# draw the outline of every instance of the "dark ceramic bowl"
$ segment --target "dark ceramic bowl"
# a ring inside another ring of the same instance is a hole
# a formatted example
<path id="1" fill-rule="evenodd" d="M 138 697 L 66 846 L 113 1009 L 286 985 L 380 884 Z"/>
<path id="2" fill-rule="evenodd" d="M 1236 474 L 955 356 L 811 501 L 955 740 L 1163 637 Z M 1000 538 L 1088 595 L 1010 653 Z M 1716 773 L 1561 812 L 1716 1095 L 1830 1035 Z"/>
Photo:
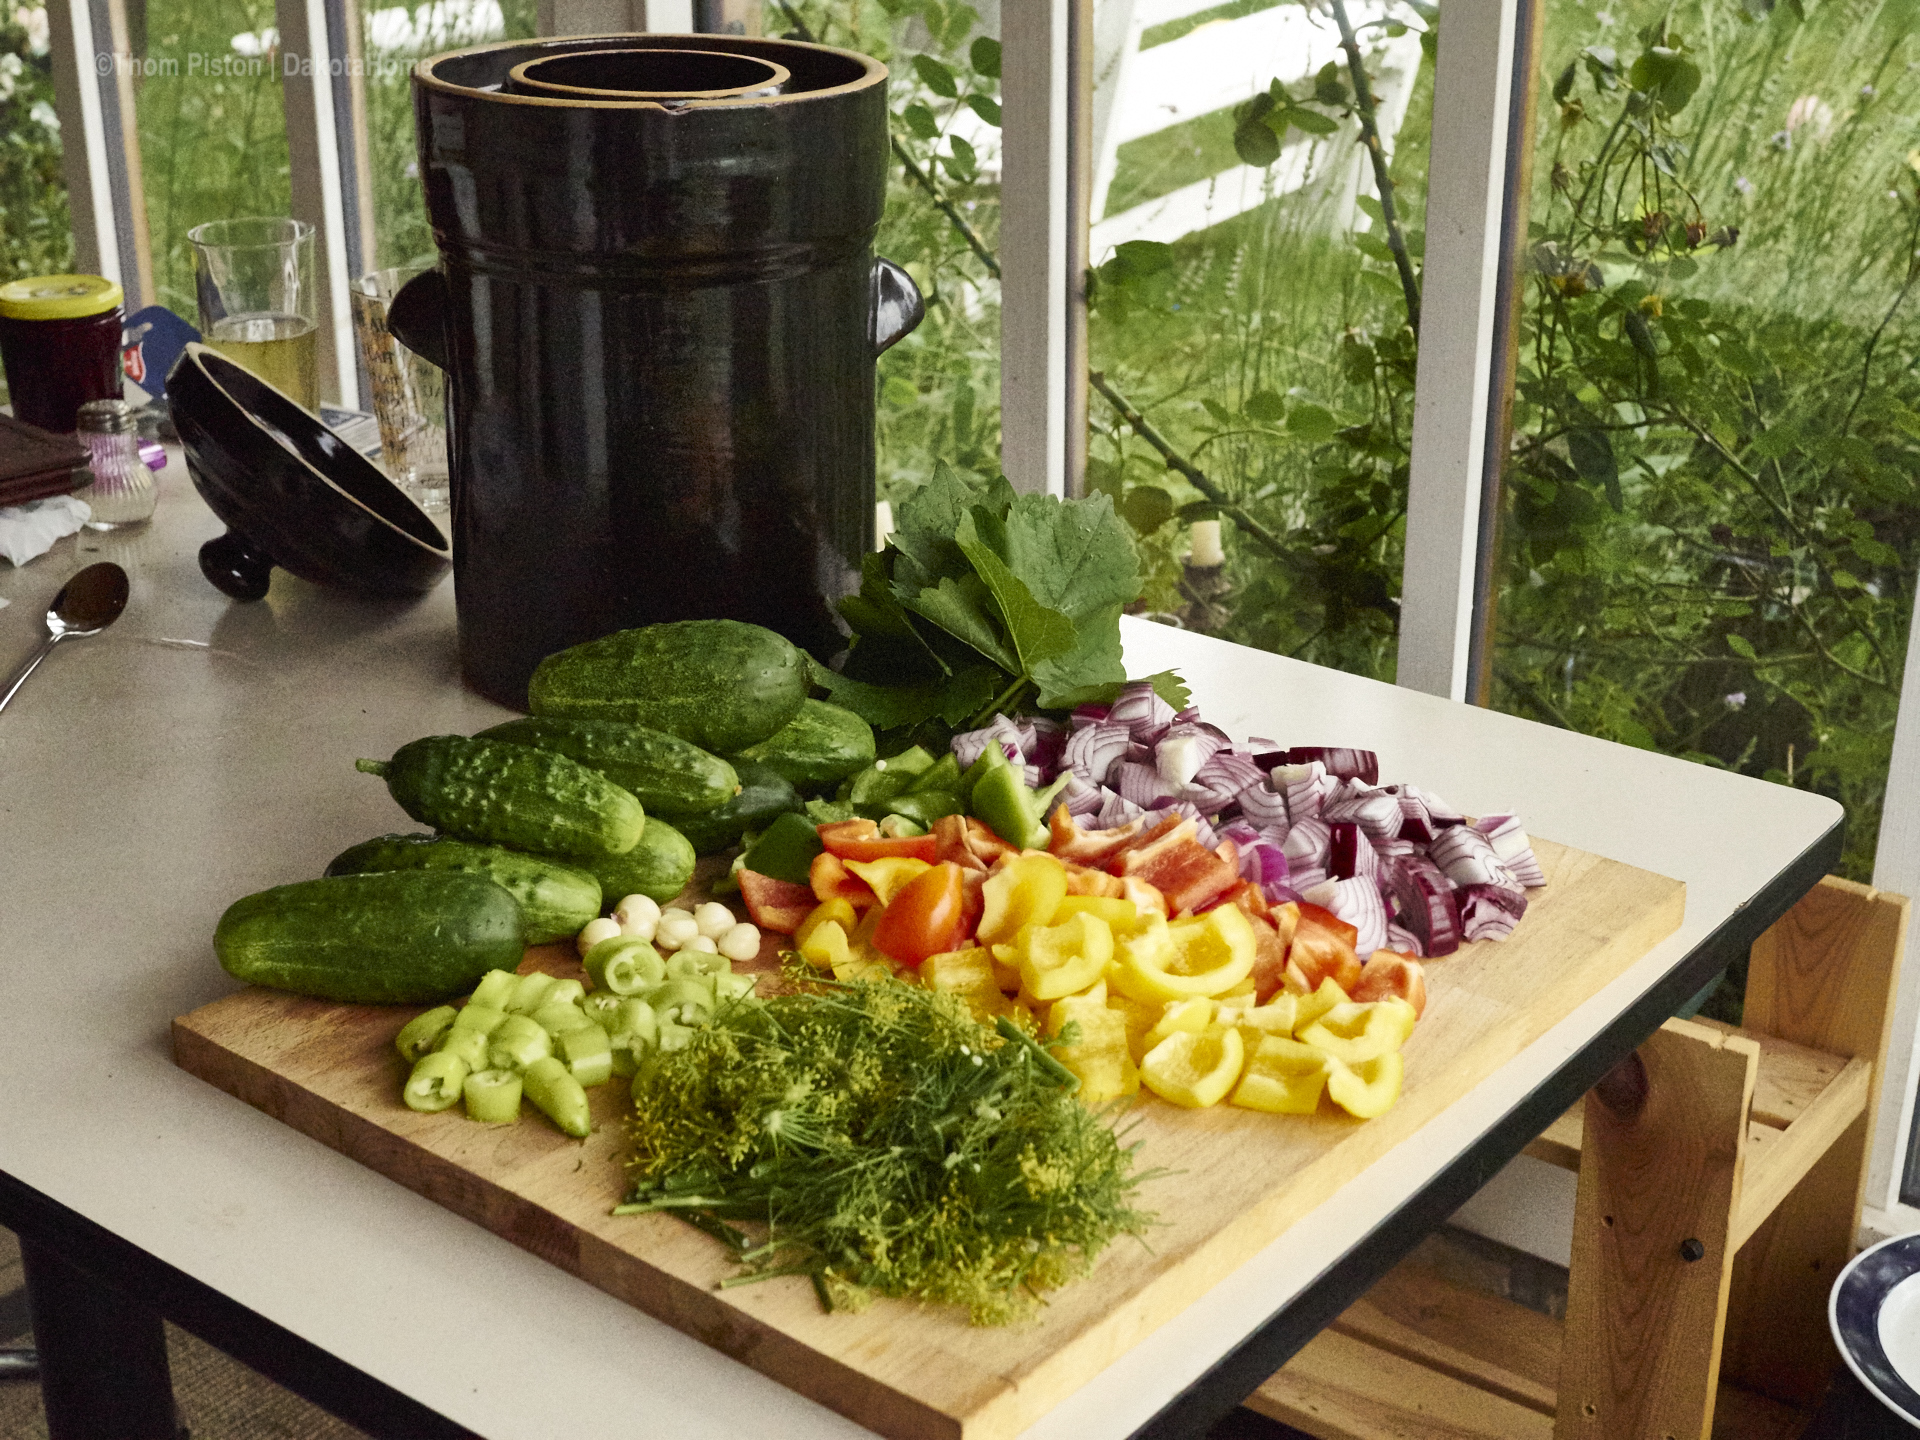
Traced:
<path id="1" fill-rule="evenodd" d="M 274 565 L 316 584 L 374 595 L 423 595 L 441 581 L 452 564 L 449 543 L 436 524 L 380 471 L 330 429 L 267 382 L 202 344 L 190 344 L 167 378 L 169 401 L 195 488 L 230 531 L 202 546 L 198 561 L 209 582 L 237 600 L 264 598 Z"/>

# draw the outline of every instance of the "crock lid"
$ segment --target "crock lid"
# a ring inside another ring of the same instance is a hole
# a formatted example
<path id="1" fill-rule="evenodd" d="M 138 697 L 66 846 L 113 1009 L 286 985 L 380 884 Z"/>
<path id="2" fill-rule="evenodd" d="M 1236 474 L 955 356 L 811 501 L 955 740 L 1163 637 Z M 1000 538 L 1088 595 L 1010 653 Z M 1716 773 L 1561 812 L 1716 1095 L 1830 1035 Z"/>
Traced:
<path id="1" fill-rule="evenodd" d="M 0 285 L 0 317 L 18 320 L 38 321 L 83 318 L 108 312 L 123 304 L 123 291 L 118 283 L 97 275 L 60 274 L 25 278 Z"/>

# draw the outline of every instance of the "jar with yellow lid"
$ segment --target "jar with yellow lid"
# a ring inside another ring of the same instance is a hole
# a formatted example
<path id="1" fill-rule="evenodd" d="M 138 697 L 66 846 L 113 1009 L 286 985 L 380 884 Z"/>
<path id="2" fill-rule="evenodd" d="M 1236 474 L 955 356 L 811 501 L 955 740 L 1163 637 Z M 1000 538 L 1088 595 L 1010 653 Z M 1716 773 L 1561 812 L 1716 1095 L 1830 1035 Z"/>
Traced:
<path id="1" fill-rule="evenodd" d="M 0 285 L 0 352 L 15 417 L 55 433 L 74 433 L 80 407 L 90 401 L 121 398 L 122 289 L 116 282 L 101 276 L 66 274 L 26 278 Z"/>

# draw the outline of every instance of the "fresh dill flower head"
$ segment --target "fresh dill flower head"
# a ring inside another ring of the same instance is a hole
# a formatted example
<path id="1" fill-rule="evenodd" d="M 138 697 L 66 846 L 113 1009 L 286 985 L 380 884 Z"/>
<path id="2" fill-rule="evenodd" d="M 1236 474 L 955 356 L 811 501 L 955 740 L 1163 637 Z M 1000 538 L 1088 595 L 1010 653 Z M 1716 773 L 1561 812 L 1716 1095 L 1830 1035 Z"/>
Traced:
<path id="1" fill-rule="evenodd" d="M 1143 1233 L 1153 1218 L 1133 1206 L 1141 1177 L 1108 1120 L 1077 1103 L 1038 1043 L 979 1025 L 959 998 L 892 980 L 820 985 L 806 992 L 738 1003 L 675 1052 L 652 1052 L 634 1080 L 629 1212 L 676 1212 L 728 1244 L 744 1268 L 728 1285 L 785 1275 L 807 1275 L 827 1308 L 860 1308 L 875 1295 L 966 1305 L 975 1324 L 1005 1323 L 1030 1312 L 1043 1292 L 1083 1275 L 1112 1238 Z"/>

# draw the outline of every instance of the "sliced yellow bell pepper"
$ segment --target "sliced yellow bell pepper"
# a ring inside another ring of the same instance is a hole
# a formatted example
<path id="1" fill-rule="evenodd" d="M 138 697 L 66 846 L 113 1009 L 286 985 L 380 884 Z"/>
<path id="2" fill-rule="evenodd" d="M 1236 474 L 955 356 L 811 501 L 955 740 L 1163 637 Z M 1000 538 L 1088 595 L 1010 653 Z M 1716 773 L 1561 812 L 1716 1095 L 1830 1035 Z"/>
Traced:
<path id="1" fill-rule="evenodd" d="M 882 906 L 889 904 L 902 889 L 919 875 L 932 868 L 929 862 L 912 857 L 898 856 L 869 861 L 843 861 L 848 871 L 867 883 L 875 892 Z"/>
<path id="2" fill-rule="evenodd" d="M 918 969 L 919 980 L 925 987 L 962 996 L 979 1016 L 997 1015 L 1006 1009 L 1006 999 L 998 984 L 989 952 L 983 947 L 971 947 L 960 950 L 941 952 L 927 958 Z"/>
<path id="3" fill-rule="evenodd" d="M 1014 944 L 1024 996 L 1033 1001 L 1052 1001 L 1084 990 L 1103 978 L 1114 952 L 1113 932 L 1104 920 L 1083 911 L 1057 925 L 1028 924 L 1019 931 Z"/>
<path id="4" fill-rule="evenodd" d="M 1295 1034 L 1315 1023 L 1320 1017 L 1342 1004 L 1350 1003 L 1346 992 L 1331 978 L 1323 979 L 1318 989 L 1309 995 L 1295 997 L 1297 1005 L 1297 1018 L 1295 1024 Z"/>
<path id="5" fill-rule="evenodd" d="M 1142 1082 L 1157 1095 L 1171 1103 L 1188 1108 L 1204 1108 L 1218 1103 L 1228 1094 L 1239 1077 L 1244 1060 L 1244 1045 L 1238 1030 L 1213 1025 L 1198 1035 L 1182 1031 L 1168 1036 L 1147 1053 L 1140 1065 Z"/>
<path id="6" fill-rule="evenodd" d="M 1249 1047 L 1254 1047 L 1265 1036 L 1293 1037 L 1298 1023 L 1299 1003 L 1297 996 L 1280 992 L 1264 1005 L 1242 1007 L 1223 998 L 1219 1003 L 1218 1022 L 1239 1027 Z"/>
<path id="7" fill-rule="evenodd" d="M 1356 1065 L 1400 1049 L 1413 1031 L 1417 1013 L 1410 1003 L 1395 997 L 1380 1001 L 1365 1003 L 1349 1002 L 1337 1005 L 1313 1022 L 1295 1031 L 1299 1039 L 1320 1049 L 1345 1064 Z"/>
<path id="8" fill-rule="evenodd" d="M 1165 1010 L 1165 1005 L 1161 1002 L 1139 1000 L 1110 988 L 1108 1003 L 1110 1009 L 1122 1016 L 1127 1034 L 1130 1054 L 1137 1064 L 1146 1052 L 1145 1038 L 1158 1023 Z M 1111 967 L 1108 982 L 1111 987 Z"/>
<path id="9" fill-rule="evenodd" d="M 1142 1039 L 1143 1053 L 1150 1051 L 1162 1040 L 1175 1033 L 1201 1034 L 1214 1021 L 1215 1003 L 1208 997 L 1194 997 L 1186 1000 L 1169 1002 L 1164 1006 L 1160 1018 Z"/>
<path id="10" fill-rule="evenodd" d="M 852 960 L 847 930 L 837 919 L 828 919 L 813 926 L 799 943 L 798 950 L 804 960 L 816 969 L 838 971 Z"/>
<path id="11" fill-rule="evenodd" d="M 1312 1046 L 1277 1035 L 1264 1036 L 1248 1056 L 1243 1075 L 1231 1098 L 1234 1105 L 1271 1113 L 1310 1114 L 1315 1111 L 1335 1065 L 1327 1055 Z"/>
<path id="12" fill-rule="evenodd" d="M 1090 1106 L 1137 1093 L 1141 1078 L 1128 1049 L 1124 1015 L 1092 997 L 1072 996 L 1056 1001 L 1050 1009 L 1046 1033 L 1058 1035 L 1070 1022 L 1080 1027 L 1076 1042 L 1052 1050 L 1053 1056 L 1082 1080 L 1077 1098 Z"/>
<path id="13" fill-rule="evenodd" d="M 1137 931 L 1118 940 L 1114 985 L 1137 999 L 1179 1000 L 1199 996 L 1219 996 L 1249 977 L 1256 955 L 1256 937 L 1244 913 L 1235 905 L 1221 905 L 1203 915 L 1168 923 L 1155 917 Z"/>
<path id="14" fill-rule="evenodd" d="M 1251 974 L 1217 997 L 1223 1002 L 1243 1000 L 1251 1004 L 1258 990 Z"/>
<path id="15" fill-rule="evenodd" d="M 1058 904 L 1051 922 L 1057 924 L 1077 913 L 1087 913 L 1104 920 L 1116 934 L 1132 930 L 1140 919 L 1138 907 L 1130 900 L 1099 896 L 1070 894 Z"/>
<path id="16" fill-rule="evenodd" d="M 1067 894 L 1068 874 L 1063 863 L 1042 851 L 1011 857 L 999 863 L 985 881 L 982 890 L 983 910 L 976 932 L 981 943 L 990 945 L 1012 941 L 1022 928 L 1028 925 L 1048 926 Z"/>
<path id="17" fill-rule="evenodd" d="M 1332 1060 L 1332 1069 L 1327 1084 L 1327 1092 L 1332 1100 L 1356 1118 L 1369 1119 L 1384 1113 L 1397 1099 L 1401 1090 L 1404 1073 L 1404 1059 L 1397 1050 L 1353 1066 Z"/>
<path id="18" fill-rule="evenodd" d="M 808 940 L 820 926 L 830 921 L 838 923 L 845 934 L 850 934 L 857 927 L 858 917 L 852 904 L 845 899 L 836 897 L 818 905 L 809 913 L 794 933 L 794 946 L 804 954 Z"/>

